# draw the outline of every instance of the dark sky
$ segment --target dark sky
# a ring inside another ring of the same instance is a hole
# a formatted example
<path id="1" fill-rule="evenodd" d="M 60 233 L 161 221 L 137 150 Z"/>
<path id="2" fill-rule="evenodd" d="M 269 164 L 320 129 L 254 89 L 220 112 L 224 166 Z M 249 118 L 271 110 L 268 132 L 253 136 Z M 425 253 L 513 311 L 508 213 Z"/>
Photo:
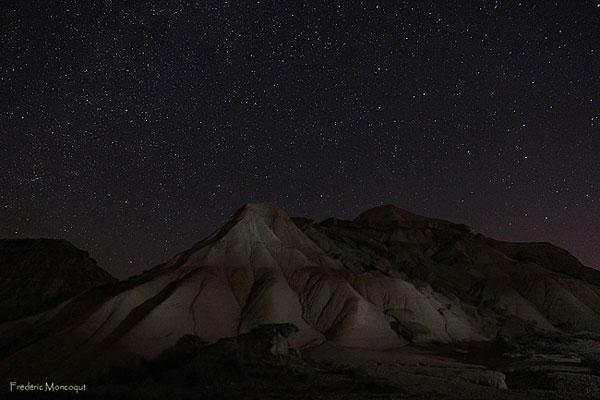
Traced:
<path id="1" fill-rule="evenodd" d="M 421 214 L 467 223 L 475 230 L 498 239 L 521 241 L 549 241 L 572 252 L 587 265 L 600 267 L 600 5 L 598 1 L 462 2 L 460 7 L 428 2 L 235 2 L 127 1 L 33 2 L 3 2 L 0 17 L 0 237 L 62 237 L 87 250 L 111 273 L 124 278 L 165 260 L 217 229 L 243 203 L 275 199 L 291 215 L 350 218 L 373 206 L 388 202 Z"/>

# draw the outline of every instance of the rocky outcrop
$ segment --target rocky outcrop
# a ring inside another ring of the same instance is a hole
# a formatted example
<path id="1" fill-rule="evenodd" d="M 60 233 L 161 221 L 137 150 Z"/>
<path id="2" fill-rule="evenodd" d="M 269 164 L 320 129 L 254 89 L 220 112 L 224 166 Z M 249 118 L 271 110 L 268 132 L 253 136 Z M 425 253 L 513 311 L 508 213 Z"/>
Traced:
<path id="1" fill-rule="evenodd" d="M 133 364 L 127 364 L 114 367 L 107 373 L 89 382 L 89 389 L 86 394 L 96 398 L 108 399 L 127 397 L 139 399 L 150 398 L 178 398 L 191 399 L 238 398 L 283 399 L 303 397 L 310 398 L 323 398 L 324 393 L 328 394 L 327 398 L 372 398 L 371 392 L 395 394 L 401 391 L 396 384 L 372 376 L 362 369 L 302 359 L 289 343 L 298 329 L 292 324 L 259 325 L 249 332 L 234 337 L 221 339 L 214 344 L 206 344 L 197 336 L 187 335 L 154 359 Z M 279 351 L 273 351 L 273 344 L 277 344 Z"/>
<path id="2" fill-rule="evenodd" d="M 537 328 L 600 332 L 600 272 L 584 266 L 566 251 L 547 243 L 511 243 L 496 241 L 474 233 L 465 225 L 416 215 L 393 206 L 381 206 L 367 211 L 351 222 L 331 219 L 318 223 L 298 219 L 298 226 L 332 258 L 339 261 L 345 269 L 359 273 L 379 273 L 391 278 L 398 277 L 419 287 L 430 287 L 431 296 L 444 305 L 439 311 L 450 322 L 456 315 L 459 329 L 441 336 L 442 340 L 459 340 L 469 331 L 479 332 L 487 337 L 494 337 L 512 317 L 533 323 Z M 434 332 L 440 332 L 440 328 L 432 330 L 421 312 L 414 322 L 424 325 Z M 464 322 L 469 321 L 469 330 Z"/>
<path id="3" fill-rule="evenodd" d="M 0 315 L 0 322 L 15 320 L 46 310 L 69 298 L 92 288 L 116 282 L 115 278 L 99 267 L 94 259 L 90 258 L 88 253 L 77 248 L 67 241 L 47 239 L 25 239 L 9 240 L 0 240 Z"/>
<path id="4" fill-rule="evenodd" d="M 508 384 L 511 388 L 520 389 L 529 389 L 556 390 L 571 393 L 576 393 L 596 398 L 600 395 L 600 335 L 587 332 L 573 333 L 569 334 L 555 331 L 531 332 L 510 338 L 503 338 L 502 344 L 507 352 L 505 355 L 516 359 L 502 367 L 502 372 L 506 374 Z"/>

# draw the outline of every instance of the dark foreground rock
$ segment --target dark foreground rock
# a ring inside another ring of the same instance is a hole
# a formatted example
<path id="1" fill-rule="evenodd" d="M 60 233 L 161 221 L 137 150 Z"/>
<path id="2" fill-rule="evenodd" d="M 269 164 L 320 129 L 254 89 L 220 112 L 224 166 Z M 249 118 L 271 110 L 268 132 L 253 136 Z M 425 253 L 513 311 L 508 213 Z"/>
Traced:
<path id="1" fill-rule="evenodd" d="M 316 398 L 320 393 L 357 394 L 361 393 L 365 396 L 374 393 L 402 394 L 401 389 L 389 382 L 375 378 L 362 369 L 315 362 L 302 357 L 293 341 L 298 330 L 293 324 L 271 324 L 260 326 L 248 333 L 231 338 L 222 339 L 210 346 L 195 336 L 184 336 L 172 347 L 166 350 L 157 358 L 139 363 L 114 367 L 107 373 L 90 382 L 90 390 L 85 395 L 103 398 L 165 398 L 171 394 L 178 398 L 223 399 L 230 398 L 267 399 L 288 398 Z"/>

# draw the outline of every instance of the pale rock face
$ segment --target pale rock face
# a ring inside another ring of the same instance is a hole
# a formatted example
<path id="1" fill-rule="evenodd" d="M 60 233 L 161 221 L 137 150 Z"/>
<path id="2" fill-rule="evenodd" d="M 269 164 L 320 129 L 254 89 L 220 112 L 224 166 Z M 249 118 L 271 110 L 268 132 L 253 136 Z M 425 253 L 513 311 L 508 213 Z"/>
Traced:
<path id="1" fill-rule="evenodd" d="M 416 317 L 431 333 L 426 340 L 464 340 L 481 337 L 472 328 L 464 313 L 449 310 L 429 293 L 422 293 L 410 283 L 399 278 L 390 278 L 385 275 L 349 271 L 338 261 L 329 257 L 316 243 L 306 236 L 280 208 L 272 203 L 246 205 L 224 227 L 199 244 L 149 273 L 152 279 L 139 278 L 140 283 L 117 294 L 100 305 L 94 313 L 76 328 L 78 332 L 100 342 L 110 342 L 146 357 L 153 357 L 185 335 L 193 334 L 208 342 L 246 332 L 261 324 L 292 323 L 300 329 L 295 340 L 298 346 L 321 343 L 326 340 L 349 346 L 377 347 L 398 346 L 406 343 L 392 327 L 385 309 L 402 308 L 414 310 Z"/>
<path id="2" fill-rule="evenodd" d="M 41 320 L 18 321 L 0 329 L 9 339 L 3 348 L 9 353 L 0 366 L 0 370 L 37 361 L 41 372 L 55 371 L 50 361 L 38 359 L 45 346 L 76 348 L 63 368 L 88 365 L 90 359 L 105 359 L 97 365 L 108 365 L 116 358 L 154 357 L 186 335 L 194 335 L 208 343 L 251 331 L 259 325 L 291 323 L 299 329 L 294 340 L 298 347 L 315 345 L 327 341 L 341 346 L 371 348 L 399 347 L 409 342 L 449 342 L 493 339 L 509 323 L 529 323 L 546 330 L 562 329 L 600 331 L 600 276 L 581 265 L 573 258 L 549 245 L 528 246 L 494 241 L 473 233 L 465 225 L 419 216 L 392 206 L 377 207 L 362 214 L 353 221 L 331 219 L 318 223 L 304 219 L 292 220 L 274 202 L 245 205 L 220 229 L 191 248 L 139 276 L 105 289 L 87 293 L 73 299 Z"/>

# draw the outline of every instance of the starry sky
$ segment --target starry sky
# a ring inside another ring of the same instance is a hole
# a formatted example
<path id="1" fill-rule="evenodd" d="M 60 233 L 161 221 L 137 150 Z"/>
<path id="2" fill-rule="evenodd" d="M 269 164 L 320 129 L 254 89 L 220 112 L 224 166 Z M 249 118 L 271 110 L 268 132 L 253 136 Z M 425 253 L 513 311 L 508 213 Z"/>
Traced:
<path id="1" fill-rule="evenodd" d="M 549 241 L 572 252 L 587 266 L 600 267 L 600 5 L 597 1 L 525 2 L 508 1 L 416 2 L 167 1 L 106 1 L 44 2 L 11 1 L 3 3 L 0 22 L 0 237 L 61 237 L 90 252 L 100 265 L 121 279 L 140 272 L 191 246 L 222 225 L 242 203 L 275 200 L 292 216 L 353 218 L 370 207 L 388 202 L 417 213 L 468 224 L 473 230 L 498 239 L 518 241 Z"/>

